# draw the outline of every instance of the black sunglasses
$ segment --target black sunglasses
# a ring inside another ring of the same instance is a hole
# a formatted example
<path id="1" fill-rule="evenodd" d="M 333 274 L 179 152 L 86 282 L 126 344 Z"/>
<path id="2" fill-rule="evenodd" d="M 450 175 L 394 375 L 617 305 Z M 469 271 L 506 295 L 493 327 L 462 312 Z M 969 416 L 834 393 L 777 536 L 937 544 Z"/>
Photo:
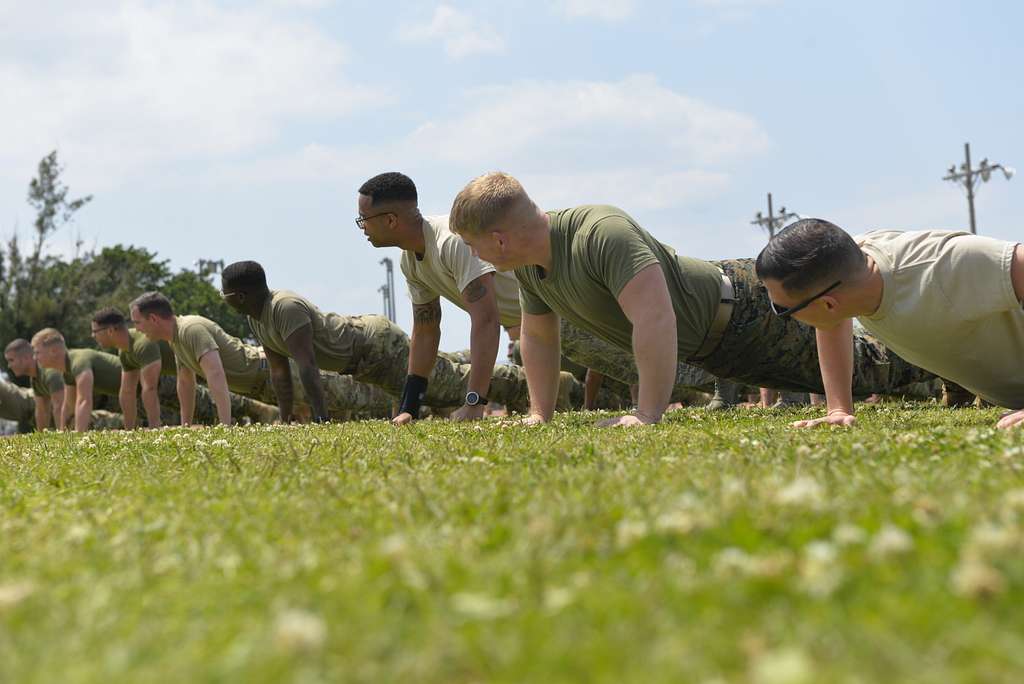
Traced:
<path id="1" fill-rule="evenodd" d="M 841 280 L 835 282 L 831 285 L 822 291 L 796 305 L 789 307 L 781 307 L 771 300 L 771 307 L 773 312 L 778 316 L 782 318 L 789 317 L 810 305 L 813 301 L 837 288 L 842 282 Z"/>
<path id="2" fill-rule="evenodd" d="M 388 211 L 369 216 L 363 217 L 357 217 L 355 220 L 356 225 L 361 229 L 363 228 L 363 224 L 367 221 L 377 217 L 382 216 L 389 214 L 393 214 L 395 212 Z"/>

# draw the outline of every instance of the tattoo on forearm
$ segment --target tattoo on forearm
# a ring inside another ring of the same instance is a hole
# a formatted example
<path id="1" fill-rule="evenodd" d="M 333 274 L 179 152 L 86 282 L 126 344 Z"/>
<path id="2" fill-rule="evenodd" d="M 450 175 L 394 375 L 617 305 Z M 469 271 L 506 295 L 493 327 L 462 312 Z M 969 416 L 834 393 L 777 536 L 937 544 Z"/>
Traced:
<path id="1" fill-rule="evenodd" d="M 478 279 L 471 282 L 466 288 L 463 294 L 465 299 L 469 303 L 473 303 L 483 298 L 487 293 L 487 288 L 486 284 L 482 282 L 482 279 Z"/>
<path id="2" fill-rule="evenodd" d="M 421 323 L 429 323 L 441 320 L 441 311 L 440 300 L 438 299 L 425 304 L 413 304 L 413 311 L 414 322 Z"/>

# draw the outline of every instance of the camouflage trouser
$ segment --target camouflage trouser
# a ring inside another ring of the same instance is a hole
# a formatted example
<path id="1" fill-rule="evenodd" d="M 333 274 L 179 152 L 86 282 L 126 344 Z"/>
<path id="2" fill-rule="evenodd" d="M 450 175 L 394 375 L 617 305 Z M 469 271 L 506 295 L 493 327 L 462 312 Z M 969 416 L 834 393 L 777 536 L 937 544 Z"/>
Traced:
<path id="1" fill-rule="evenodd" d="M 408 366 L 409 338 L 403 330 L 384 316 L 376 315 L 351 316 L 354 345 L 352 357 L 345 372 L 360 382 L 378 386 L 395 397 L 400 397 L 403 391 Z M 458 362 L 440 353 L 428 380 L 428 386 L 424 403 L 428 406 L 440 408 L 459 406 L 464 402 L 471 365 Z M 507 406 L 512 410 L 523 411 L 529 407 L 529 396 L 525 374 L 519 366 L 504 364 L 496 365 L 492 373 L 488 399 Z"/>
<path id="2" fill-rule="evenodd" d="M 328 371 L 320 371 L 320 377 L 324 392 L 327 411 L 332 420 L 347 420 L 353 418 L 367 418 L 390 417 L 395 399 L 379 387 L 356 381 L 351 375 L 343 375 Z M 309 404 L 300 376 L 298 366 L 294 359 L 289 359 L 295 405 L 308 410 Z M 276 406 L 277 398 L 270 379 L 268 366 L 268 374 L 264 383 L 252 395 L 255 399 Z"/>
<path id="3" fill-rule="evenodd" d="M 568 323 L 563 319 L 561 325 L 561 344 L 563 354 L 578 363 L 628 385 L 639 383 L 639 377 L 632 352 L 618 347 L 599 338 L 588 332 Z M 694 391 L 707 392 L 714 391 L 715 376 L 701 369 L 685 363 L 679 362 L 671 400 L 684 402 L 692 400 Z"/>
<path id="4" fill-rule="evenodd" d="M 281 417 L 276 407 L 236 393 L 229 393 L 232 415 L 235 419 L 248 418 L 251 422 L 264 423 L 272 423 Z M 161 407 L 162 421 L 167 425 L 177 425 L 180 421 L 180 406 L 177 393 L 175 376 L 160 376 L 157 389 Z M 197 383 L 196 388 L 194 423 L 209 425 L 216 424 L 219 420 L 215 401 L 206 386 Z M 140 416 L 145 414 L 140 402 L 137 402 L 137 410 L 141 411 Z"/>
<path id="5" fill-rule="evenodd" d="M 598 392 L 595 409 L 619 409 L 632 407 L 632 397 L 629 385 L 609 376 L 604 379 Z M 583 406 L 585 397 L 585 384 L 588 368 L 570 358 L 563 352 L 560 357 L 560 369 L 562 373 L 571 375 L 579 384 L 578 388 L 573 384 L 571 392 L 570 402 L 571 408 L 579 408 Z M 513 342 L 512 351 L 512 359 L 516 365 L 523 366 L 520 341 Z"/>
<path id="6" fill-rule="evenodd" d="M 0 380 L 0 418 L 17 422 L 19 432 L 29 432 L 35 427 L 35 402 L 33 393 L 31 389 L 18 386 L 6 381 Z M 102 410 L 93 411 L 91 426 L 95 429 L 111 429 L 123 427 L 123 421 L 120 414 Z"/>
<path id="7" fill-rule="evenodd" d="M 791 318 L 781 318 L 772 312 L 767 292 L 754 273 L 754 259 L 738 259 L 717 262 L 733 283 L 736 299 L 732 315 L 721 342 L 709 356 L 688 361 L 718 376 L 761 387 L 800 392 L 823 393 L 814 329 Z M 932 379 L 934 375 L 910 364 L 887 349 L 876 339 L 855 330 L 853 391 L 858 397 L 874 393 L 895 393 L 898 388 Z"/>

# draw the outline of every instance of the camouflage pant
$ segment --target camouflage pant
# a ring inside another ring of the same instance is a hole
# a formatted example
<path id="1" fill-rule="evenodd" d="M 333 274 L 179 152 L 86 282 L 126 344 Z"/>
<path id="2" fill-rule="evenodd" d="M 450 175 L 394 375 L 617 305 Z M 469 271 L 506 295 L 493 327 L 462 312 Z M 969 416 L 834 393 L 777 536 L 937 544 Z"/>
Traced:
<path id="1" fill-rule="evenodd" d="M 631 350 L 624 350 L 593 335 L 563 320 L 561 324 L 561 344 L 563 354 L 578 363 L 628 385 L 639 383 L 639 376 Z M 672 401 L 688 401 L 692 399 L 694 391 L 708 392 L 714 390 L 715 376 L 701 369 L 685 363 L 678 363 L 673 391 Z"/>
<path id="2" fill-rule="evenodd" d="M 367 418 L 390 417 L 395 399 L 379 387 L 356 381 L 351 375 L 344 375 L 327 371 L 320 371 L 320 377 L 324 392 L 327 411 L 332 420 L 347 420 L 354 417 Z M 309 403 L 300 377 L 298 365 L 293 359 L 289 359 L 292 381 L 294 402 L 297 406 L 308 409 Z M 268 370 L 266 381 L 252 395 L 255 399 L 276 406 L 277 398 L 272 386 Z"/>
<path id="3" fill-rule="evenodd" d="M 616 409 L 629 408 L 633 403 L 629 385 L 609 376 L 601 384 L 596 401 L 596 409 Z M 573 385 L 570 400 L 572 408 L 579 408 L 583 406 L 585 397 L 585 381 L 589 368 L 573 360 L 564 353 L 560 357 L 560 369 L 563 374 L 569 373 L 580 384 L 578 389 Z M 516 340 L 513 344 L 511 352 L 513 362 L 519 366 L 523 366 L 520 341 Z"/>
<path id="4" fill-rule="evenodd" d="M 378 315 L 351 316 L 354 344 L 353 354 L 349 366 L 345 371 L 357 381 L 378 386 L 395 397 L 401 397 L 407 373 L 410 339 L 402 329 L 385 317 Z M 459 406 L 464 402 L 471 366 L 440 353 L 428 380 L 428 386 L 424 403 L 428 406 L 440 408 Z M 529 407 L 529 396 L 525 374 L 521 367 L 507 364 L 496 365 L 492 373 L 488 399 L 506 405 L 512 410 L 523 411 Z"/>
<path id="5" fill-rule="evenodd" d="M 233 392 L 229 392 L 231 415 L 236 419 L 247 418 L 252 422 L 261 423 L 271 423 L 281 418 L 276 406 Z M 157 389 L 161 407 L 162 421 L 168 425 L 177 425 L 180 421 L 180 405 L 177 393 L 175 376 L 160 376 Z M 195 423 L 209 425 L 216 424 L 219 420 L 215 401 L 205 385 L 197 384 L 196 389 L 194 419 Z M 137 407 L 142 406 L 137 402 Z"/>
<path id="6" fill-rule="evenodd" d="M 753 258 L 717 262 L 734 284 L 736 301 L 731 318 L 720 344 L 709 356 L 689 361 L 717 376 L 761 387 L 800 392 L 823 393 L 814 329 L 791 318 L 781 318 L 772 312 L 767 292 L 755 274 Z M 898 388 L 932 379 L 934 375 L 910 364 L 887 349 L 877 340 L 861 332 L 854 332 L 854 366 L 853 389 L 855 395 L 862 396 L 874 393 L 894 393 Z"/>
<path id="7" fill-rule="evenodd" d="M 35 427 L 35 402 L 32 390 L 18 386 L 4 380 L 0 380 L 0 418 L 17 422 L 19 432 L 29 432 Z M 101 410 L 93 411 L 92 427 L 96 429 L 109 429 L 123 427 L 123 420 L 119 414 Z"/>

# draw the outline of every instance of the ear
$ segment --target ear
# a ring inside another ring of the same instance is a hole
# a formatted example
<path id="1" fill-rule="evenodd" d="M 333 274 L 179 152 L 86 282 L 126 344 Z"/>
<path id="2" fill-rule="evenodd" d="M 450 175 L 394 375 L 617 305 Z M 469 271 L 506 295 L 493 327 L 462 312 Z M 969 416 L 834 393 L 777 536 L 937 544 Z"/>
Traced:
<path id="1" fill-rule="evenodd" d="M 833 296 L 826 295 L 820 298 L 824 304 L 827 310 L 831 313 L 836 312 L 839 306 L 838 302 Z"/>
<path id="2" fill-rule="evenodd" d="M 503 232 L 495 231 L 491 233 L 499 249 L 503 253 L 507 246 L 507 242 L 506 237 Z"/>

